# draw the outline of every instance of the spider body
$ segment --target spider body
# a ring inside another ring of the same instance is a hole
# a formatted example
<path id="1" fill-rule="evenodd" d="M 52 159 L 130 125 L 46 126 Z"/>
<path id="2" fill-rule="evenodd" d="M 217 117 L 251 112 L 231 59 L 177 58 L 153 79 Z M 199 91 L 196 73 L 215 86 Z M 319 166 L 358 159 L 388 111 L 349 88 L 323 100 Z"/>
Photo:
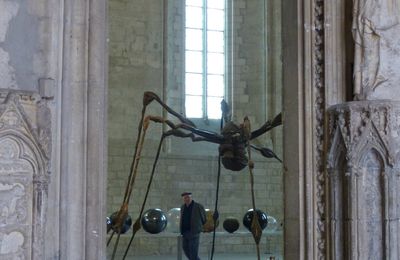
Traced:
<path id="1" fill-rule="evenodd" d="M 224 127 L 221 132 L 223 138 L 223 142 L 219 146 L 219 153 L 221 157 L 221 162 L 223 166 L 227 169 L 234 171 L 239 171 L 245 168 L 248 164 L 248 159 L 246 149 L 246 144 L 247 142 L 243 132 L 243 128 L 232 122 L 228 122 Z"/>

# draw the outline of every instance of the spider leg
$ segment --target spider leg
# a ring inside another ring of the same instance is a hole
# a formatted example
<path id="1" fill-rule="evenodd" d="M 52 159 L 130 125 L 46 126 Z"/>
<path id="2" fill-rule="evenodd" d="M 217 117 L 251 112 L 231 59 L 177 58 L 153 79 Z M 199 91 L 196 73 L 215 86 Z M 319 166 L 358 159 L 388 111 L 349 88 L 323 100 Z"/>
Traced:
<path id="1" fill-rule="evenodd" d="M 191 134 L 193 135 L 187 134 L 190 136 L 185 136 L 185 133 L 181 131 L 180 133 L 175 131 L 175 135 L 181 137 L 188 137 L 193 136 L 192 141 L 206 141 L 214 143 L 219 144 L 223 143 L 225 139 L 222 135 L 209 131 L 208 131 L 194 127 L 185 123 L 174 124 L 172 121 L 163 118 L 158 116 L 148 116 L 149 120 L 159 123 L 166 123 L 170 128 L 175 130 L 182 129 L 186 130 L 194 134 Z M 184 136 L 179 136 L 179 135 L 183 135 Z"/>
<path id="2" fill-rule="evenodd" d="M 121 207 L 117 214 L 116 221 L 112 234 L 107 244 L 109 245 L 114 234 L 117 233 L 117 237 L 112 254 L 111 259 L 114 259 L 119 242 L 119 240 L 123 223 L 128 214 L 128 206 L 131 196 L 137 173 L 137 170 L 141 156 L 140 155 L 143 145 L 144 139 L 150 120 L 156 122 L 165 123 L 174 130 L 166 134 L 182 137 L 190 137 L 194 141 L 206 141 L 220 144 L 224 139 L 221 135 L 211 132 L 199 129 L 196 128 L 195 124 L 172 109 L 167 105 L 153 92 L 145 92 L 143 98 L 143 105 L 141 113 L 141 117 L 138 128 L 138 132 L 136 142 L 134 153 L 124 197 Z M 167 112 L 179 119 L 181 123 L 176 125 L 170 121 L 159 117 L 145 117 L 146 109 L 149 104 L 154 100 L 160 104 Z M 136 221 L 133 227 L 136 231 L 140 229 L 140 222 Z M 179 130 L 182 129 L 190 132 L 189 134 Z"/>
<path id="3" fill-rule="evenodd" d="M 251 145 L 247 145 L 247 149 L 249 162 L 248 164 L 250 176 L 251 192 L 252 203 L 253 211 L 251 226 L 251 232 L 256 243 L 257 259 L 260 260 L 260 251 L 259 244 L 262 234 L 262 229 L 259 222 L 258 218 L 258 214 L 256 210 L 255 200 L 254 183 L 254 175 L 253 173 L 254 163 L 251 158 L 251 150 L 250 146 Z M 251 136 L 250 134 L 251 132 L 250 120 L 246 117 L 245 116 L 243 125 L 244 135 L 247 139 L 247 144 L 250 144 L 249 143 Z"/>
<path id="4" fill-rule="evenodd" d="M 127 255 L 130 248 L 132 242 L 137 232 L 141 227 L 141 223 L 140 223 L 144 209 L 147 199 L 150 189 L 153 178 L 160 153 L 163 141 L 167 135 L 164 133 L 161 137 L 157 151 L 156 157 L 155 158 L 147 187 L 146 192 L 139 215 L 133 226 L 133 230 L 132 235 L 124 254 L 123 259 L 125 259 Z"/>
<path id="5" fill-rule="evenodd" d="M 156 167 L 164 139 L 169 136 L 174 136 L 184 138 L 190 138 L 193 142 L 204 141 L 214 142 L 218 142 L 219 140 L 214 134 L 210 135 L 205 131 L 200 131 L 184 123 L 178 124 L 176 125 L 170 121 L 157 116 L 147 116 L 144 120 L 146 128 L 147 129 L 149 122 L 152 121 L 158 123 L 166 123 L 171 129 L 163 133 L 161 137 L 156 156 L 154 160 L 152 171 L 150 175 L 150 178 L 148 183 L 146 192 L 139 215 L 134 224 L 132 228 L 132 235 L 129 242 L 122 259 L 125 259 L 128 253 L 133 240 L 137 232 L 141 227 L 140 223 L 146 203 L 147 199 L 153 179 Z M 182 129 L 192 131 L 187 133 L 181 130 Z M 196 136 L 197 133 L 203 134 L 205 136 Z M 118 242 L 119 237 L 118 235 L 117 240 Z M 210 139 L 206 137 L 212 137 Z M 203 133 L 206 132 L 206 134 Z"/>
<path id="6" fill-rule="evenodd" d="M 206 139 L 203 141 L 208 141 L 214 143 L 220 144 L 224 141 L 224 137 L 222 135 L 209 131 L 197 128 L 195 124 L 191 121 L 175 111 L 162 101 L 159 96 L 152 92 L 148 91 L 144 93 L 143 105 L 146 106 L 155 100 L 157 102 L 169 113 L 178 118 L 181 123 L 179 124 L 175 124 L 171 121 L 161 117 L 153 116 L 151 118 L 152 121 L 160 123 L 167 123 L 172 129 L 176 129 L 181 128 L 192 132 L 197 135 L 204 137 Z M 225 108 L 224 114 L 230 114 L 229 107 L 225 101 L 222 101 L 220 106 Z"/>
<path id="7" fill-rule="evenodd" d="M 160 97 L 156 94 L 154 92 L 146 91 L 144 94 L 143 101 L 143 105 L 146 106 L 152 102 L 154 100 L 160 104 L 166 111 L 174 116 L 180 120 L 178 121 L 180 121 L 185 124 L 191 126 L 195 128 L 196 127 L 194 123 L 180 114 L 175 111 L 162 101 Z"/>
<path id="8" fill-rule="evenodd" d="M 120 209 L 117 214 L 116 221 L 114 226 L 114 230 L 106 246 L 108 246 L 115 232 L 115 228 L 117 231 L 117 236 L 112 253 L 111 260 L 114 260 L 118 246 L 122 228 L 122 226 L 128 214 L 128 207 L 131 195 L 135 181 L 141 153 L 143 146 L 144 140 L 149 124 L 149 120 L 144 119 L 145 112 L 147 105 L 144 105 L 142 111 L 142 116 L 139 125 L 138 138 L 136 142 L 135 148 L 134 157 L 132 161 L 129 175 L 124 197 L 123 202 Z M 133 229 L 137 224 L 135 222 Z"/>
<path id="9" fill-rule="evenodd" d="M 216 228 L 216 223 L 219 218 L 218 206 L 219 196 L 220 179 L 221 171 L 221 153 L 219 153 L 218 158 L 218 170 L 216 188 L 216 195 L 214 212 L 213 217 L 213 226 L 214 224 L 212 242 L 211 255 L 210 260 L 214 260 L 213 259 L 215 248 Z M 228 123 L 231 119 L 229 109 L 230 111 L 228 104 L 224 101 L 226 100 L 222 100 L 221 103 L 222 116 L 220 122 L 220 130 L 222 131 L 224 123 L 224 121 Z"/>
<path id="10" fill-rule="evenodd" d="M 264 147 L 259 147 L 255 145 L 251 144 L 250 143 L 251 148 L 252 148 L 260 152 L 264 157 L 269 158 L 274 158 L 280 162 L 282 163 L 282 161 L 271 149 Z"/>
<path id="11" fill-rule="evenodd" d="M 263 125 L 258 129 L 251 132 L 250 140 L 251 140 L 269 131 L 275 127 L 281 125 L 282 123 L 282 113 L 280 113 L 272 120 L 273 121 L 269 120 Z"/>

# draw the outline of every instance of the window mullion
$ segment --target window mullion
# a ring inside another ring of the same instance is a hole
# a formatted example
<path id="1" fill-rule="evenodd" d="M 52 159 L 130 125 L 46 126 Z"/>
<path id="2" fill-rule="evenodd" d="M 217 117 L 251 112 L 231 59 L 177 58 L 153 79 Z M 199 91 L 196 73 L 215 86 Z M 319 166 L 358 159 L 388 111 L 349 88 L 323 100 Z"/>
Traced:
<path id="1" fill-rule="evenodd" d="M 207 103 L 207 55 L 208 51 L 207 46 L 207 29 L 208 31 L 207 24 L 207 0 L 203 0 L 203 51 L 203 100 L 203 118 L 206 119 L 208 118 Z"/>

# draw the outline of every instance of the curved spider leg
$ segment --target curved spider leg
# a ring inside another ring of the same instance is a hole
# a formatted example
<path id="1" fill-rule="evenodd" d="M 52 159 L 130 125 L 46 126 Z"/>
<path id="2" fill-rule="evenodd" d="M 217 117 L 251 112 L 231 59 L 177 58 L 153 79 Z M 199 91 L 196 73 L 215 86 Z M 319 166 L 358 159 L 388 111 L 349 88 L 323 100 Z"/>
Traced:
<path id="1" fill-rule="evenodd" d="M 134 237 L 137 232 L 141 227 L 141 223 L 140 222 L 144 209 L 146 203 L 150 188 L 154 175 L 156 167 L 160 153 L 163 141 L 166 136 L 165 134 L 162 134 L 157 151 L 155 159 L 153 165 L 152 170 L 149 181 L 147 187 L 145 196 L 139 215 L 134 224 L 132 228 L 133 232 L 130 240 L 124 254 L 123 258 L 124 260 L 127 255 L 130 247 Z"/>
<path id="2" fill-rule="evenodd" d="M 211 255 L 210 259 L 213 260 L 214 253 L 215 249 L 216 226 L 216 223 L 219 217 L 218 207 L 219 191 L 220 180 L 221 170 L 221 153 L 219 153 L 218 158 L 218 164 L 217 185 L 216 192 L 215 207 L 213 217 L 213 226 L 214 224 L 213 231 L 213 235 L 212 244 Z M 231 118 L 230 117 L 230 110 L 228 104 L 223 100 L 221 101 L 221 106 L 222 114 L 220 122 L 220 128 L 222 131 L 223 127 L 223 122 L 229 122 Z"/>
<path id="3" fill-rule="evenodd" d="M 260 252 L 259 243 L 262 235 L 262 231 L 258 218 L 258 214 L 256 210 L 255 202 L 254 183 L 254 177 L 253 173 L 254 163 L 251 158 L 251 149 L 249 145 L 248 146 L 247 144 L 247 149 L 249 162 L 248 164 L 250 175 L 251 192 L 252 200 L 253 213 L 251 227 L 251 232 L 255 241 L 256 245 L 257 255 L 258 260 L 260 260 Z M 247 140 L 247 141 L 248 145 L 251 136 L 251 130 L 250 121 L 247 116 L 246 116 L 243 123 L 244 135 Z"/>
<path id="4" fill-rule="evenodd" d="M 146 191 L 145 197 L 138 217 L 135 222 L 132 228 L 133 232 L 127 247 L 124 254 L 123 259 L 125 259 L 127 255 L 130 248 L 132 242 L 137 232 L 141 227 L 140 223 L 151 185 L 154 175 L 156 167 L 159 157 L 163 141 L 164 141 L 165 137 L 174 136 L 184 138 L 191 138 L 192 142 L 203 141 L 209 141 L 214 142 L 216 137 L 210 136 L 214 139 L 211 140 L 205 137 L 198 136 L 193 132 L 186 133 L 178 129 L 181 128 L 186 130 L 190 129 L 194 130 L 199 131 L 198 129 L 193 129 L 185 124 L 184 123 L 176 125 L 171 122 L 160 117 L 154 116 L 147 116 L 144 121 L 147 122 L 152 121 L 158 123 L 165 123 L 172 128 L 172 129 L 163 133 L 160 140 L 155 159 L 153 163 L 152 171 L 150 177 Z M 206 136 L 209 136 L 210 132 L 206 132 Z"/>
<path id="5" fill-rule="evenodd" d="M 118 231 L 117 239 L 115 243 L 111 259 L 114 259 L 119 242 L 120 237 L 123 224 L 128 214 L 128 207 L 135 180 L 137 175 L 137 170 L 140 158 L 140 156 L 143 146 L 144 140 L 149 124 L 149 120 L 146 118 L 145 120 L 141 120 L 143 133 L 141 130 L 140 139 L 139 137 L 136 145 L 134 158 L 131 166 L 131 170 L 125 193 L 123 204 L 117 214 L 115 226 Z"/>
<path id="6" fill-rule="evenodd" d="M 144 118 L 147 106 L 152 102 L 154 98 L 150 95 L 145 93 L 143 97 L 143 105 L 141 113 L 141 118 L 139 122 L 138 131 L 135 147 L 133 159 L 130 168 L 129 177 L 128 175 L 128 180 L 124 196 L 122 205 L 118 212 L 116 219 L 117 220 L 115 224 L 113 225 L 115 226 L 117 230 L 121 228 L 126 217 L 128 213 L 127 201 L 129 193 L 129 190 L 132 185 L 131 184 L 134 173 L 135 164 L 138 160 L 137 161 L 138 156 L 137 155 L 139 143 L 139 141 L 141 138 Z M 109 245 L 115 233 L 115 228 L 114 228 L 112 233 L 107 243 L 107 247 Z"/>
<path id="7" fill-rule="evenodd" d="M 262 155 L 267 158 L 274 158 L 280 162 L 283 163 L 283 162 L 271 149 L 264 147 L 259 147 L 255 145 L 251 144 L 250 143 L 251 148 L 252 148 L 260 152 L 261 154 Z"/>
<path id="8" fill-rule="evenodd" d="M 251 132 L 251 136 L 250 136 L 249 140 L 251 140 L 258 137 L 259 136 L 282 124 L 282 113 L 280 113 L 272 120 L 273 121 L 269 120 L 263 125 L 258 129 Z"/>
<path id="9" fill-rule="evenodd" d="M 153 117 L 152 121 L 153 120 L 157 120 L 160 122 L 162 121 L 166 123 L 173 129 L 181 128 L 192 132 L 193 133 L 203 137 L 207 141 L 215 143 L 220 144 L 225 142 L 225 138 L 221 135 L 217 134 L 213 132 L 203 130 L 195 128 L 184 123 L 176 125 L 169 121 L 170 120 L 165 120 L 161 118 Z M 218 169 L 217 184 L 216 197 L 215 208 L 213 216 L 214 227 L 213 234 L 213 238 L 211 256 L 211 260 L 213 259 L 215 244 L 216 221 L 219 217 L 218 208 L 218 201 L 219 187 L 221 171 L 221 156 L 219 153 L 218 160 Z M 223 119 L 227 120 L 227 114 L 229 114 L 229 107 L 226 102 L 222 101 L 221 105 L 223 113 L 222 112 L 221 124 L 220 128 L 222 129 L 223 125 Z M 230 121 L 230 116 L 228 120 Z"/>
<path id="10" fill-rule="evenodd" d="M 115 233 L 115 230 L 118 230 L 118 234 L 111 259 L 113 260 L 115 256 L 116 250 L 118 245 L 121 232 L 122 226 L 128 214 L 128 206 L 133 187 L 137 173 L 137 169 L 140 158 L 140 154 L 143 144 L 145 134 L 142 135 L 142 129 L 145 129 L 144 123 L 145 119 L 144 118 L 147 106 L 153 101 L 156 100 L 165 110 L 179 119 L 183 123 L 179 126 L 175 126 L 172 122 L 168 121 L 161 120 L 169 125 L 173 125 L 175 129 L 180 128 L 185 129 L 204 137 L 203 141 L 207 141 L 216 143 L 220 143 L 223 137 L 218 135 L 218 134 L 202 130 L 196 128 L 195 124 L 181 115 L 176 112 L 166 105 L 155 93 L 151 92 L 145 92 L 143 98 L 143 105 L 142 109 L 141 118 L 138 128 L 138 135 L 136 141 L 135 150 L 131 166 L 127 184 L 123 201 L 122 205 L 117 214 L 116 219 L 114 226 L 112 235 L 107 243 L 107 247 L 109 245 L 112 238 Z"/>
<path id="11" fill-rule="evenodd" d="M 216 221 L 218 220 L 219 216 L 218 207 L 219 189 L 220 184 L 221 166 L 221 155 L 219 155 L 218 158 L 218 166 L 217 183 L 216 194 L 215 207 L 213 215 L 213 235 L 212 244 L 211 255 L 210 259 L 213 260 L 214 253 L 215 249 L 215 245 L 216 229 Z"/>
<path id="12" fill-rule="evenodd" d="M 209 131 L 197 128 L 192 126 L 185 123 L 174 124 L 172 121 L 163 118 L 158 116 L 148 116 L 149 120 L 151 120 L 158 123 L 165 123 L 172 129 L 183 129 L 188 131 L 194 134 L 204 138 L 205 139 L 198 140 L 198 139 L 195 141 L 206 141 L 218 144 L 224 143 L 225 139 L 222 135 Z"/>
<path id="13" fill-rule="evenodd" d="M 177 118 L 183 123 L 191 126 L 195 128 L 196 126 L 193 122 L 188 119 L 184 117 L 180 114 L 175 111 L 171 108 L 165 103 L 161 100 L 159 96 L 153 92 L 147 91 L 144 93 L 144 97 L 150 102 L 154 100 L 158 102 L 167 112 L 173 115 Z"/>
<path id="14" fill-rule="evenodd" d="M 115 229 L 119 230 L 116 243 L 114 247 L 112 259 L 114 259 L 115 252 L 119 241 L 120 231 L 125 220 L 128 214 L 128 206 L 132 190 L 136 175 L 136 171 L 140 158 L 138 151 L 138 147 L 142 147 L 144 136 L 142 138 L 142 131 L 144 122 L 144 118 L 147 106 L 154 100 L 155 100 L 165 108 L 168 112 L 177 117 L 180 121 L 185 123 L 194 127 L 195 125 L 189 120 L 183 117 L 174 111 L 165 104 L 155 93 L 151 92 L 145 92 L 143 98 L 143 105 L 141 115 L 141 117 L 138 128 L 138 132 L 133 159 L 131 164 L 130 171 L 126 188 L 122 205 L 117 214 L 117 215 L 113 231 L 107 243 L 107 247 L 109 245 L 115 233 Z"/>
<path id="15" fill-rule="evenodd" d="M 107 241 L 107 247 L 109 245 L 115 233 L 115 231 L 113 231 L 111 235 L 110 236 L 110 237 Z M 107 233 L 108 233 L 108 232 L 107 231 Z"/>

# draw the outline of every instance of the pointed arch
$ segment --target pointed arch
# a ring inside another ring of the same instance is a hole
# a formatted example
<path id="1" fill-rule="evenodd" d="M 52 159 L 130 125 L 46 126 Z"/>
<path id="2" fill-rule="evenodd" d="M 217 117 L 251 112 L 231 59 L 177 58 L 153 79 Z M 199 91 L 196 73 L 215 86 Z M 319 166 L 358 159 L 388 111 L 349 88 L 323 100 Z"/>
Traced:
<path id="1" fill-rule="evenodd" d="M 353 147 L 352 152 L 353 158 L 350 160 L 356 165 L 363 165 L 361 161 L 365 159 L 365 156 L 369 151 L 374 150 L 377 154 L 381 158 L 385 168 L 389 165 L 392 166 L 393 156 L 388 147 L 382 138 L 374 123 L 370 121 L 365 128 L 361 135 L 358 139 L 359 141 Z"/>
<path id="2" fill-rule="evenodd" d="M 5 98 L 0 105 L 0 184 L 2 188 L 4 199 L 11 198 L 9 201 L 4 201 L 2 209 L 7 209 L 1 214 L 6 216 L 4 223 L 0 228 L 0 232 L 4 237 L 17 237 L 22 238 L 23 244 L 15 246 L 12 252 L 8 252 L 13 256 L 22 255 L 28 259 L 42 259 L 44 252 L 44 232 L 46 217 L 47 200 L 49 177 L 49 169 L 48 171 L 49 160 L 38 139 L 37 132 L 38 128 L 35 124 L 37 113 L 38 104 L 37 100 L 33 97 L 36 94 L 20 93 L 15 91 L 5 92 Z M 0 253 L 0 258 L 8 256 Z"/>
<path id="3" fill-rule="evenodd" d="M 343 135 L 340 129 L 340 127 L 336 127 L 334 131 L 334 133 L 332 143 L 328 152 L 327 163 L 328 173 L 333 174 L 337 171 L 334 170 L 340 167 L 341 169 L 346 160 L 347 147 L 343 137 Z"/>

